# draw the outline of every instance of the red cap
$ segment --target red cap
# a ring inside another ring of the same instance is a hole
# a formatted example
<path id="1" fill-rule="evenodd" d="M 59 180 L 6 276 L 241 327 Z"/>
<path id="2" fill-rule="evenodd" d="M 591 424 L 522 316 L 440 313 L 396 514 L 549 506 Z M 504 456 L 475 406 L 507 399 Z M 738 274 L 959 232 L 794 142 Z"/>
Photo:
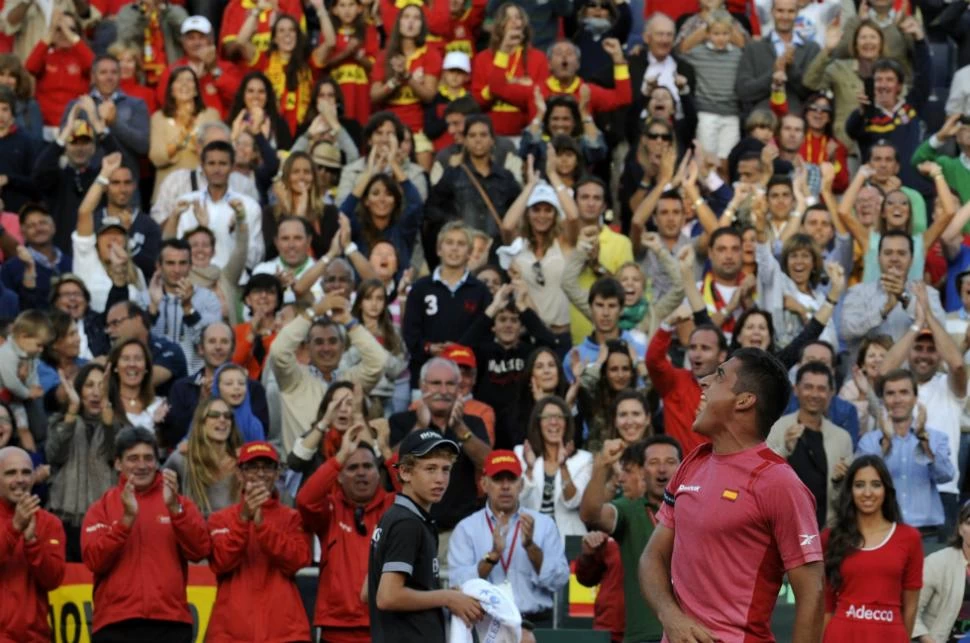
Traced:
<path id="1" fill-rule="evenodd" d="M 522 469 L 520 461 L 514 452 L 510 450 L 493 450 L 487 457 L 484 465 L 483 472 L 486 477 L 493 477 L 499 473 L 506 472 L 510 473 L 517 477 L 521 477 L 522 473 Z"/>
<path id="2" fill-rule="evenodd" d="M 256 459 L 263 458 L 271 460 L 277 464 L 280 462 L 278 454 L 276 450 L 269 442 L 261 441 L 255 441 L 246 444 L 241 448 L 237 463 L 241 465 Z"/>
<path id="3" fill-rule="evenodd" d="M 477 368 L 477 361 L 474 352 L 469 348 L 465 346 L 457 344 L 450 344 L 446 346 L 441 355 L 445 359 L 452 361 L 459 366 L 464 366 L 472 368 Z"/>

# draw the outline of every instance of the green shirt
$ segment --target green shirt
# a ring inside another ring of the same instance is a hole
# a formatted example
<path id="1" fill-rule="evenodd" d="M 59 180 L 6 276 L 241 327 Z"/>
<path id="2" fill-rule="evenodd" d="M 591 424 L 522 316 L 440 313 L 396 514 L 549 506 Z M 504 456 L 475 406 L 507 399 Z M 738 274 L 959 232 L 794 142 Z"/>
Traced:
<path id="1" fill-rule="evenodd" d="M 624 570 L 624 583 L 626 627 L 624 641 L 630 642 L 654 639 L 659 640 L 663 633 L 663 629 L 657 617 L 647 604 L 641 593 L 638 580 L 638 569 L 640 558 L 654 529 L 654 523 L 650 516 L 656 514 L 658 507 L 650 504 L 646 498 L 629 499 L 624 497 L 613 500 L 611 504 L 616 508 L 617 514 L 616 526 L 612 535 L 619 545 L 621 558 Z"/>

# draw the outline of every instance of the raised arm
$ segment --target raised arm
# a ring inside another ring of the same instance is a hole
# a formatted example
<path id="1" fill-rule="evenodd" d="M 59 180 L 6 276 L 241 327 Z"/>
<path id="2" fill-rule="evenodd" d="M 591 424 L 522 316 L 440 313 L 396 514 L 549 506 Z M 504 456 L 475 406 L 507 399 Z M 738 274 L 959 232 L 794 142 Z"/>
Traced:
<path id="1" fill-rule="evenodd" d="M 579 509 L 580 519 L 591 529 L 598 529 L 613 534 L 617 524 L 617 509 L 610 502 L 607 485 L 613 465 L 618 461 L 624 447 L 622 440 L 616 439 L 606 440 L 599 453 L 595 454 L 591 478 L 584 491 Z"/>
<path id="2" fill-rule="evenodd" d="M 538 183 L 538 174 L 532 170 L 532 156 L 530 155 L 527 161 L 527 167 L 529 168 L 527 181 L 519 195 L 508 208 L 503 218 L 501 226 L 501 234 L 503 242 L 508 244 L 514 241 L 519 235 L 521 227 L 521 223 L 525 215 L 526 204 L 531 193 Z"/>
<path id="3" fill-rule="evenodd" d="M 931 178 L 933 182 L 941 208 L 941 215 L 936 217 L 931 225 L 923 235 L 924 254 L 926 253 L 941 236 L 954 216 L 959 205 L 946 181 L 941 168 L 937 163 L 927 161 L 919 165 L 918 170 L 923 174 Z"/>
<path id="4" fill-rule="evenodd" d="M 863 249 L 863 255 L 867 251 L 869 235 L 867 229 L 856 217 L 853 210 L 859 193 L 866 181 L 874 174 L 874 170 L 868 164 L 860 167 L 845 193 L 836 211 L 836 217 Z"/>

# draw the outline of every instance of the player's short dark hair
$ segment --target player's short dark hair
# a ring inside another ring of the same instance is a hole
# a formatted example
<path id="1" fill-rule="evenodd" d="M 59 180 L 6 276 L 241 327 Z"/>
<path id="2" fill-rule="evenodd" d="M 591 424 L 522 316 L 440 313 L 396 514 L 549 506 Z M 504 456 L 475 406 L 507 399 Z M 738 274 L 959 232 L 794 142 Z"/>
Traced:
<path id="1" fill-rule="evenodd" d="M 232 144 L 226 141 L 216 140 L 208 143 L 202 148 L 200 158 L 203 165 L 207 156 L 207 155 L 213 152 L 222 152 L 228 154 L 230 159 L 230 164 L 235 164 L 235 150 Z"/>
<path id="2" fill-rule="evenodd" d="M 888 230 L 882 234 L 881 234 L 878 245 L 878 251 L 881 255 L 881 251 L 887 239 L 904 238 L 907 242 L 911 257 L 914 253 L 914 242 L 911 234 L 902 230 Z"/>
<path id="3" fill-rule="evenodd" d="M 821 362 L 809 362 L 798 369 L 796 376 L 796 385 L 800 384 L 805 375 L 810 374 L 814 374 L 825 375 L 830 389 L 834 391 L 835 387 L 835 382 L 834 375 L 831 369 Z"/>
<path id="4" fill-rule="evenodd" d="M 731 236 L 737 238 L 739 242 L 743 242 L 743 237 L 741 232 L 733 227 L 727 226 L 716 229 L 710 236 L 708 248 L 713 248 L 717 240 L 723 236 Z"/>
<path id="5" fill-rule="evenodd" d="M 780 361 L 773 354 L 758 348 L 748 347 L 736 351 L 732 357 L 740 362 L 736 375 L 735 393 L 749 392 L 754 394 L 756 398 L 755 411 L 757 428 L 761 438 L 767 438 L 771 428 L 787 407 L 792 390 L 787 371 Z"/>

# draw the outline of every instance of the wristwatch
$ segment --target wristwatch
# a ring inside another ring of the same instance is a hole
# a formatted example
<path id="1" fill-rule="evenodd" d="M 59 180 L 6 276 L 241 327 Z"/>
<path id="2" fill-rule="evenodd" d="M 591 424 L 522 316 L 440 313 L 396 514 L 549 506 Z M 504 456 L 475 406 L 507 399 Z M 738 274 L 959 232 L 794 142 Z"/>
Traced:
<path id="1" fill-rule="evenodd" d="M 482 561 L 494 566 L 499 562 L 500 558 L 497 556 L 493 558 L 493 553 L 489 551 L 482 559 Z"/>

